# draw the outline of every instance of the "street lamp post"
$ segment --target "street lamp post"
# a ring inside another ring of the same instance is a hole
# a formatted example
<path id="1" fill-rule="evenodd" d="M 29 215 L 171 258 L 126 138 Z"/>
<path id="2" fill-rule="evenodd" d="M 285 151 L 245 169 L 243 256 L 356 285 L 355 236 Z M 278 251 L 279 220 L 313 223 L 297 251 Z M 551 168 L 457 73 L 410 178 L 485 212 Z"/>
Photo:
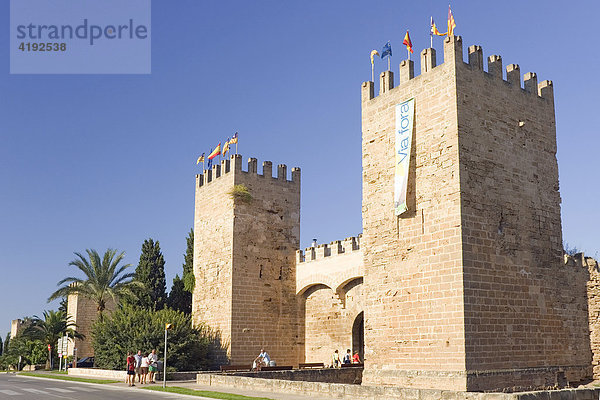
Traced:
<path id="1" fill-rule="evenodd" d="M 167 323 L 165 325 L 165 333 L 164 352 L 163 373 L 163 388 L 167 387 L 166 386 L 166 379 L 167 359 L 167 331 L 171 329 L 173 324 Z"/>

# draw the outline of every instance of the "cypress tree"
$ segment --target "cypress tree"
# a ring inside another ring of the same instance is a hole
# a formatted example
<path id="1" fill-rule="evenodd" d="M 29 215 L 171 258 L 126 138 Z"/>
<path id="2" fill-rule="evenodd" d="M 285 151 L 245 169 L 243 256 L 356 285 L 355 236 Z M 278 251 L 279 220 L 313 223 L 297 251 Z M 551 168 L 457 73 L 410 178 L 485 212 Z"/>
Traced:
<path id="1" fill-rule="evenodd" d="M 166 282 L 164 269 L 165 261 L 160 249 L 159 241 L 154 242 L 151 237 L 143 242 L 139 263 L 136 269 L 135 274 L 136 280 L 142 284 L 145 288 L 137 291 L 138 300 L 134 303 L 140 307 L 155 310 L 159 310 L 165 307 L 167 298 L 166 293 Z"/>
<path id="2" fill-rule="evenodd" d="M 3 351 L 3 344 L 1 336 L 0 338 L 0 356 L 2 355 Z"/>
<path id="3" fill-rule="evenodd" d="M 173 280 L 173 282 L 171 289 L 169 293 L 168 302 L 168 306 L 174 310 L 180 311 L 187 314 L 191 314 L 191 306 L 192 294 L 184 289 L 184 281 L 177 274 Z"/>
<path id="4" fill-rule="evenodd" d="M 194 233 L 193 229 L 191 229 L 186 239 L 187 245 L 186 252 L 184 256 L 183 273 L 182 278 L 185 290 L 191 294 L 193 291 L 195 284 L 195 280 L 193 268 L 194 239 Z"/>

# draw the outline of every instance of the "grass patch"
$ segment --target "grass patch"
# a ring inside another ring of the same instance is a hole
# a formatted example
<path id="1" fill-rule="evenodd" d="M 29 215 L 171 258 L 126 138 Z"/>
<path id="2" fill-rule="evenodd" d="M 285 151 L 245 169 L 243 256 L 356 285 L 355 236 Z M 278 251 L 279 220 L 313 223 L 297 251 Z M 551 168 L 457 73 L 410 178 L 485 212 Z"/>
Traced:
<path id="1" fill-rule="evenodd" d="M 179 387 L 169 387 L 163 388 L 160 386 L 151 386 L 147 387 L 144 387 L 141 389 L 160 391 L 188 395 L 199 396 L 209 398 L 228 400 L 273 400 L 273 399 L 262 397 L 254 397 L 220 392 L 197 390 Z"/>
<path id="2" fill-rule="evenodd" d="M 21 372 L 17 374 L 19 375 L 56 379 L 60 380 L 81 382 L 92 383 L 104 384 L 117 383 L 122 381 L 117 380 L 97 379 L 89 378 L 85 378 L 70 376 L 64 374 L 54 373 L 47 373 L 25 372 Z"/>

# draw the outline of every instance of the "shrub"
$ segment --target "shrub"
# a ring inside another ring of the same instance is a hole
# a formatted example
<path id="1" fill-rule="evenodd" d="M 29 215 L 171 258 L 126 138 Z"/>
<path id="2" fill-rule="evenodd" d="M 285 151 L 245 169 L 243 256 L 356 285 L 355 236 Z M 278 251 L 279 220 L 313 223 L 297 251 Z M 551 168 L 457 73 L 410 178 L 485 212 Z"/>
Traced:
<path id="1" fill-rule="evenodd" d="M 252 200 L 252 196 L 248 189 L 246 185 L 242 184 L 238 185 L 234 185 L 232 189 L 229 192 L 229 194 L 234 201 L 240 201 L 244 203 L 250 203 Z"/>
<path id="2" fill-rule="evenodd" d="M 125 369 L 127 351 L 134 353 L 140 350 L 147 353 L 156 348 L 160 361 L 164 359 L 164 328 L 166 323 L 170 323 L 174 326 L 168 333 L 167 366 L 171 366 L 179 370 L 194 370 L 205 369 L 208 364 L 208 347 L 210 343 L 209 335 L 203 328 L 199 329 L 192 327 L 190 316 L 178 311 L 170 309 L 164 309 L 157 311 L 135 308 L 130 305 L 125 305 L 109 315 L 95 323 L 92 329 L 92 334 L 95 357 L 95 366 L 101 368 L 119 370 Z"/>

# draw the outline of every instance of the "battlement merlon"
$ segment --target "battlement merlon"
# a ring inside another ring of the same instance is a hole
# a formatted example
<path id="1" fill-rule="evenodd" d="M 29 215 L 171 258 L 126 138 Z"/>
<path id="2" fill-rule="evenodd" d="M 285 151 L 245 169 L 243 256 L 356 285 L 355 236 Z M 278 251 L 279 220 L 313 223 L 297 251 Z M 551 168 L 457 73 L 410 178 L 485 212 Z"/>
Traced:
<path id="1" fill-rule="evenodd" d="M 333 241 L 328 244 L 319 244 L 313 247 L 309 247 L 304 250 L 296 250 L 296 264 L 313 261 L 336 256 L 352 253 L 360 250 L 360 241 L 362 237 L 362 233 L 357 236 L 355 237 L 349 237 L 343 240 L 339 240 Z"/>
<path id="2" fill-rule="evenodd" d="M 242 156 L 239 154 L 232 154 L 229 159 L 224 159 L 218 164 L 213 165 L 211 169 L 205 169 L 202 174 L 196 174 L 196 188 L 204 187 L 222 176 L 231 173 L 255 174 L 262 177 L 285 183 L 300 184 L 301 171 L 299 167 L 295 167 L 291 169 L 291 180 L 287 180 L 287 165 L 283 164 L 279 164 L 277 168 L 277 176 L 273 177 L 272 165 L 272 161 L 264 161 L 263 164 L 262 174 L 258 174 L 257 168 L 258 160 L 255 158 L 249 158 L 247 162 L 247 168 L 245 172 L 242 168 Z"/>
<path id="3" fill-rule="evenodd" d="M 600 273 L 599 265 L 597 260 L 592 257 L 586 257 L 584 253 L 582 252 L 571 255 L 564 253 L 564 265 L 566 266 L 583 267 L 588 268 L 591 273 L 593 269 L 594 270 Z"/>
<path id="4" fill-rule="evenodd" d="M 444 41 L 444 64 L 449 62 L 455 65 L 465 65 L 474 71 L 480 71 L 488 75 L 492 78 L 503 79 L 502 58 L 498 55 L 493 55 L 487 58 L 487 71 L 484 70 L 484 58 L 482 46 L 473 45 L 468 48 L 468 62 L 463 62 L 463 49 L 461 36 L 447 37 Z M 509 64 L 506 68 L 506 82 L 516 88 L 540 98 L 553 102 L 553 85 L 551 80 L 545 80 L 538 84 L 536 73 L 530 72 L 523 75 L 523 88 L 521 84 L 520 68 L 518 64 Z M 437 66 L 435 48 L 426 48 L 421 53 L 421 76 L 427 74 Z M 399 86 L 415 78 L 414 69 L 414 62 L 410 60 L 402 60 L 399 67 Z M 394 89 L 393 71 L 385 71 L 380 74 L 380 88 L 379 95 L 383 95 Z M 361 89 L 362 103 L 375 98 L 375 86 L 373 81 L 362 82 Z"/>

